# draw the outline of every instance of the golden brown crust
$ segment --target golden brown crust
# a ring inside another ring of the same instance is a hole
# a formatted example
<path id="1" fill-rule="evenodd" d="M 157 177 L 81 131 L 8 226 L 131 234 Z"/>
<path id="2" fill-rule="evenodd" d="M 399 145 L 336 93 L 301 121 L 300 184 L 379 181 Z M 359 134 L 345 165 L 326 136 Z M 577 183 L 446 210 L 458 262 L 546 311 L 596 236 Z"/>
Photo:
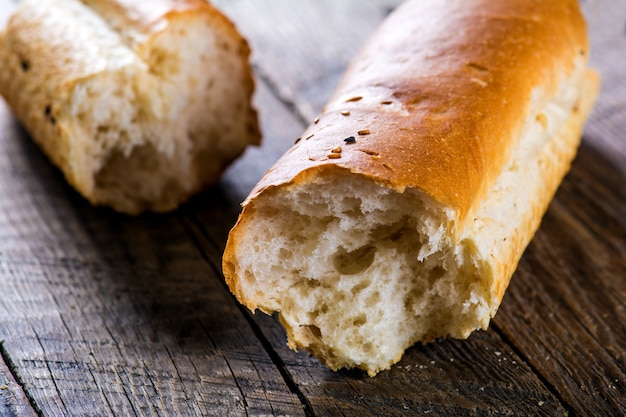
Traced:
<path id="1" fill-rule="evenodd" d="M 492 260 L 495 271 L 492 286 L 491 316 L 495 315 L 523 252 L 533 237 L 540 225 L 543 215 L 546 211 L 562 180 L 569 170 L 580 143 L 584 125 L 600 90 L 600 78 L 594 70 L 587 70 L 581 89 L 580 98 L 570 114 L 568 119 L 543 150 L 539 156 L 543 163 L 539 164 L 540 175 L 543 180 L 534 197 L 534 201 L 528 202 L 529 208 L 523 215 L 521 221 L 522 226 L 498 248 L 493 250 L 494 256 Z"/>
<path id="2" fill-rule="evenodd" d="M 251 200 L 265 188 L 304 181 L 318 170 L 342 167 L 369 177 L 399 191 L 407 187 L 420 189 L 441 203 L 454 208 L 460 222 L 497 177 L 523 127 L 528 111 L 532 89 L 540 85 L 547 95 L 554 94 L 560 82 L 572 72 L 576 56 L 589 54 L 585 24 L 575 0 L 528 0 L 445 2 L 434 0 L 408 1 L 382 25 L 351 65 L 332 99 L 327 104 L 318 121 L 308 128 L 299 142 L 266 175 L 251 194 Z M 343 150 L 339 155 L 332 152 L 338 146 Z M 355 143 L 344 142 L 349 137 L 355 137 Z"/>

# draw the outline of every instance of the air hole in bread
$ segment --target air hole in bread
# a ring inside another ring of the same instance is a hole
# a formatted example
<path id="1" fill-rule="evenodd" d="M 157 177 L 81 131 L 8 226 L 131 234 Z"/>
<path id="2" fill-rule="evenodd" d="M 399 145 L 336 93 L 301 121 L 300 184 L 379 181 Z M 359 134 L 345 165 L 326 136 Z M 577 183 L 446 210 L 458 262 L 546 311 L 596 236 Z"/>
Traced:
<path id="1" fill-rule="evenodd" d="M 365 315 L 363 314 L 353 318 L 352 323 L 352 325 L 357 327 L 362 325 L 366 323 L 367 321 L 367 319 Z"/>
<path id="2" fill-rule="evenodd" d="M 548 127 L 548 120 L 547 116 L 543 113 L 538 113 L 536 117 L 536 120 L 544 129 Z"/>
<path id="3" fill-rule="evenodd" d="M 351 293 L 354 295 L 356 295 L 358 294 L 366 288 L 370 286 L 371 284 L 371 282 L 367 280 L 366 281 L 360 282 L 351 289 Z"/>
<path id="4" fill-rule="evenodd" d="M 147 61 L 150 73 L 157 75 L 161 75 L 176 74 L 180 72 L 180 58 L 176 52 L 174 51 L 159 47 L 155 47 L 150 51 L 150 55 L 148 56 Z"/>
<path id="5" fill-rule="evenodd" d="M 432 285 L 434 284 L 436 280 L 445 275 L 446 271 L 442 266 L 435 266 L 429 271 L 428 276 L 429 284 Z"/>
<path id="6" fill-rule="evenodd" d="M 306 325 L 308 326 L 304 326 L 311 334 L 314 338 L 320 339 L 322 335 L 320 328 L 314 325 Z"/>
<path id="7" fill-rule="evenodd" d="M 333 266 L 340 274 L 347 275 L 352 275 L 360 273 L 367 269 L 372 263 L 373 263 L 377 249 L 373 246 L 367 246 L 348 252 L 342 247 L 337 251 L 333 257 Z"/>

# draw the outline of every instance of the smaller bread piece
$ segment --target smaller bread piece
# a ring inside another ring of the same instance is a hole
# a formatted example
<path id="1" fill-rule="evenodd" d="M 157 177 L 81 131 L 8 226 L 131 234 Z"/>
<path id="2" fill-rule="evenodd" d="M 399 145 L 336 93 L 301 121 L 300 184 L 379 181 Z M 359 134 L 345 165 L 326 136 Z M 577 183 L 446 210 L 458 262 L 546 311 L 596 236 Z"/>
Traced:
<path id="1" fill-rule="evenodd" d="M 333 97 L 295 146 L 270 169 L 243 204 L 243 211 L 229 236 L 223 260 L 223 273 L 234 295 L 250 309 L 277 314 L 286 329 L 289 346 L 309 350 L 332 369 L 360 368 L 373 375 L 399 361 L 406 348 L 417 342 L 429 342 L 442 337 L 467 338 L 475 329 L 486 329 L 497 310 L 522 253 L 539 226 L 542 217 L 576 153 L 585 120 L 597 95 L 600 80 L 587 66 L 589 49 L 584 21 L 576 0 L 409 0 L 390 15 L 351 64 Z"/>
<path id="2" fill-rule="evenodd" d="M 133 214 L 148 210 L 161 212 L 171 210 L 208 185 L 217 181 L 225 168 L 244 151 L 247 145 L 259 143 L 260 137 L 256 113 L 251 104 L 254 87 L 247 43 L 228 19 L 204 0 L 166 0 L 144 1 L 118 0 L 23 0 L 17 7 L 0 36 L 0 91 L 24 127 L 76 189 L 93 204 L 110 206 L 118 211 Z"/>

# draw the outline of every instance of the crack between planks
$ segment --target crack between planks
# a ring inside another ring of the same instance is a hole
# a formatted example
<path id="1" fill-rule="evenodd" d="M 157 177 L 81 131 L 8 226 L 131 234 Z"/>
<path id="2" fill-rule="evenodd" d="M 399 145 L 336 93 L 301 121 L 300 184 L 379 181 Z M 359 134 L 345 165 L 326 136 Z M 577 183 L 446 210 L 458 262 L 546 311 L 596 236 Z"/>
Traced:
<path id="1" fill-rule="evenodd" d="M 129 404 L 132 410 L 135 417 L 139 417 L 138 412 L 131 398 L 131 396 L 127 390 L 126 384 L 122 380 L 122 379 L 116 369 L 114 372 L 115 377 L 120 381 L 123 393 Z M 121 349 L 117 340 L 114 336 L 109 327 L 105 321 L 103 321 L 103 327 L 108 334 L 115 347 L 117 351 L 121 357 L 125 357 L 125 356 Z"/>
<path id="2" fill-rule="evenodd" d="M 102 392 L 102 386 L 98 382 L 91 368 L 88 364 L 84 363 L 83 364 L 89 373 L 94 383 L 98 390 L 98 392 L 104 400 L 108 407 L 110 412 L 110 415 L 114 415 L 115 413 L 114 409 L 107 396 Z M 74 362 L 78 364 L 80 362 L 77 355 L 72 342 L 72 333 L 62 313 L 59 311 L 58 315 L 63 325 L 67 332 L 69 337 L 68 343 L 74 357 Z M 49 294 L 50 293 L 57 307 L 61 310 L 61 306 L 53 290 L 49 290 Z M 83 340 L 86 344 L 88 342 Z"/>
<path id="3" fill-rule="evenodd" d="M 558 390 L 539 370 L 532 362 L 528 356 L 524 354 L 522 350 L 517 347 L 510 338 L 509 339 L 499 326 L 492 324 L 492 328 L 495 332 L 530 369 L 532 373 L 533 373 L 552 395 L 556 398 L 566 411 L 568 417 L 576 417 L 576 413 L 574 411 L 572 406 L 563 398 Z"/>
<path id="4" fill-rule="evenodd" d="M 302 405 L 306 417 L 315 417 L 312 405 L 306 396 L 299 387 L 297 383 L 291 375 L 285 363 L 278 353 L 271 345 L 271 344 L 260 328 L 253 319 L 248 311 L 245 310 L 237 301 L 238 307 L 251 327 L 255 335 L 259 340 L 274 364 L 276 366 L 284 381 L 292 393 L 298 397 Z"/>
<path id="5" fill-rule="evenodd" d="M 8 369 L 12 377 L 18 385 L 22 391 L 26 398 L 30 406 L 33 410 L 36 415 L 40 417 L 44 416 L 43 412 L 37 403 L 33 396 L 28 389 L 25 383 L 20 376 L 17 367 L 11 358 L 9 354 L 4 345 L 4 341 L 0 339 L 0 356 L 4 362 Z"/>
<path id="6" fill-rule="evenodd" d="M 56 391 L 57 391 L 59 400 L 65 411 L 69 410 L 65 403 L 65 401 L 62 396 L 62 393 L 58 385 L 55 377 L 50 366 L 50 362 L 47 357 L 46 350 L 38 333 L 31 324 L 31 328 L 40 347 L 41 347 L 43 354 L 43 360 L 50 375 L 53 384 Z"/>
<path id="7" fill-rule="evenodd" d="M 88 364 L 84 363 L 85 368 L 89 373 L 93 381 L 97 388 L 99 393 L 104 400 L 108 407 L 111 415 L 115 414 L 113 407 L 108 398 L 102 391 L 102 387 L 98 382 L 91 368 Z M 62 314 L 59 311 L 59 317 L 64 326 L 68 333 L 70 341 L 68 341 L 74 357 L 75 362 L 79 363 L 78 356 L 71 341 L 72 338 L 70 329 L 65 320 Z M 57 298 L 53 291 L 50 291 L 53 299 L 58 307 L 62 306 L 58 303 Z"/>
<path id="8" fill-rule="evenodd" d="M 238 309 L 251 328 L 254 334 L 260 342 L 272 362 L 279 372 L 283 380 L 291 393 L 296 395 L 300 402 L 306 417 L 316 417 L 311 404 L 309 400 L 293 378 L 287 368 L 286 364 L 273 347 L 270 342 L 256 322 L 255 322 L 250 313 L 235 297 L 230 290 L 224 279 L 221 279 L 221 285 L 225 288 Z M 198 250 L 199 254 L 209 267 L 213 270 L 217 277 L 223 277 L 220 269 L 215 266 L 208 255 L 204 250 L 200 241 L 194 230 L 198 230 L 202 237 L 210 243 L 214 248 L 218 247 L 201 225 L 197 219 L 189 213 L 188 215 L 179 217 L 181 223 L 189 235 L 194 245 Z"/>
<path id="9" fill-rule="evenodd" d="M 244 406 L 244 411 L 247 417 L 249 416 L 248 409 L 248 404 L 245 393 L 241 386 L 231 365 L 227 357 L 222 352 L 221 356 L 229 370 L 229 371 L 232 376 L 236 386 L 240 393 L 242 397 L 242 401 Z M 218 349 L 216 342 L 213 339 L 210 333 L 203 323 L 199 321 L 199 325 L 209 340 L 217 353 Z M 192 364 L 195 367 L 196 366 Z"/>
<path id="10" fill-rule="evenodd" d="M 236 386 L 242 396 L 242 399 L 244 407 L 244 411 L 247 417 L 249 416 L 248 409 L 249 407 L 244 390 L 243 390 L 229 361 L 226 356 L 226 355 L 223 354 L 221 355 L 225 362 L 234 380 Z"/>
<path id="11" fill-rule="evenodd" d="M 164 345 L 164 349 L 165 349 L 176 372 L 178 378 L 181 384 L 181 387 L 187 403 L 190 401 L 190 398 L 185 386 L 185 383 L 178 367 L 170 350 L 167 346 Z"/>

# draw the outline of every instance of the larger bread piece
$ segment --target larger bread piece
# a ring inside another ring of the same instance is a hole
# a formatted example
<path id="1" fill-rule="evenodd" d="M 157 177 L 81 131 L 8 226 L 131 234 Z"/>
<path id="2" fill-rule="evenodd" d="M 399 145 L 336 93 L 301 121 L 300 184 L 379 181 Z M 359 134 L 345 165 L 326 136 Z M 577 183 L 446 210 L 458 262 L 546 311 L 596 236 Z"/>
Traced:
<path id="1" fill-rule="evenodd" d="M 584 20 L 575 0 L 410 0 L 388 17 L 351 64 L 332 99 L 294 147 L 271 168 L 243 204 L 243 211 L 229 237 L 223 260 L 223 273 L 232 291 L 246 307 L 277 314 L 286 329 L 290 347 L 309 350 L 332 369 L 359 367 L 373 375 L 399 361 L 405 349 L 417 342 L 428 342 L 443 337 L 467 338 L 475 329 L 486 329 L 499 306 L 514 270 L 576 153 L 583 125 L 600 87 L 597 75 L 587 67 L 589 48 Z"/>
<path id="2" fill-rule="evenodd" d="M 0 91 L 24 126 L 75 188 L 94 204 L 111 206 L 118 211 L 134 214 L 147 210 L 160 211 L 171 210 L 207 185 L 216 181 L 226 166 L 242 153 L 248 144 L 257 144 L 260 138 L 256 114 L 250 103 L 254 88 L 247 44 L 227 18 L 204 0 L 166 0 L 144 1 L 118 0 L 23 0 L 18 6 L 0 37 Z"/>

